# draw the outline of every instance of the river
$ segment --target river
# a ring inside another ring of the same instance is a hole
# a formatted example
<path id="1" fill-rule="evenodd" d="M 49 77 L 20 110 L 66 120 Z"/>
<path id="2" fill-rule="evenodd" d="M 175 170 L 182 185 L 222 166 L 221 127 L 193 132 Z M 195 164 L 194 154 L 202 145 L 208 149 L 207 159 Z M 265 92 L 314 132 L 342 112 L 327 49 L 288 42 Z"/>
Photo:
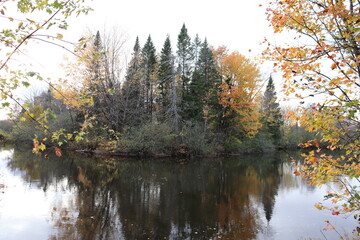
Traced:
<path id="1" fill-rule="evenodd" d="M 8 240 L 77 239 L 127 239 L 212 239 L 249 240 L 334 239 L 351 234 L 357 225 L 352 216 L 344 215 L 333 216 L 329 211 L 319 211 L 314 206 L 331 186 L 316 187 L 309 185 L 300 177 L 293 174 L 293 166 L 287 154 L 278 152 L 272 154 L 240 156 L 217 159 L 195 159 L 189 160 L 159 159 L 145 160 L 87 156 L 83 154 L 68 153 L 59 158 L 51 153 L 49 159 L 32 154 L 30 150 L 1 148 L 0 156 L 0 239 Z M 323 230 L 327 225 L 327 220 L 338 230 Z"/>

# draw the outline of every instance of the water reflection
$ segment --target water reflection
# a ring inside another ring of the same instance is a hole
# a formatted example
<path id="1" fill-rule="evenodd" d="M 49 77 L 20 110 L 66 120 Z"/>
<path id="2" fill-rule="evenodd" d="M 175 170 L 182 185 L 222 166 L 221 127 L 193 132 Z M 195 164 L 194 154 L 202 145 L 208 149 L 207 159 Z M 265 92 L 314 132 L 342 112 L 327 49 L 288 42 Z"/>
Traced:
<path id="1" fill-rule="evenodd" d="M 308 186 L 299 178 L 293 177 L 290 165 L 280 153 L 263 156 L 250 156 L 219 160 L 209 159 L 175 162 L 171 160 L 146 160 L 99 158 L 77 154 L 66 154 L 61 159 L 53 158 L 46 160 L 31 154 L 27 151 L 14 150 L 12 157 L 4 160 L 12 173 L 19 176 L 25 184 L 44 192 L 44 197 L 52 196 L 46 217 L 50 230 L 48 239 L 245 239 L 281 239 L 275 236 L 278 230 L 269 228 L 274 212 L 274 208 L 279 190 L 285 191 L 300 187 L 313 192 L 315 187 Z"/>

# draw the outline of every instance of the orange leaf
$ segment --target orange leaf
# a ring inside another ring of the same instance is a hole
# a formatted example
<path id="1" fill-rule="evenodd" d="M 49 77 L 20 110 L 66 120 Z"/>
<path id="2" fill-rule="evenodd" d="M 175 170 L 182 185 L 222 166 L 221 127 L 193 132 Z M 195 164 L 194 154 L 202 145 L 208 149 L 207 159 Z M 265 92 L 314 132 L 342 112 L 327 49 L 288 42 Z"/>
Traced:
<path id="1" fill-rule="evenodd" d="M 337 64 L 335 63 L 334 62 L 331 66 L 331 69 L 334 70 L 336 68 Z"/>

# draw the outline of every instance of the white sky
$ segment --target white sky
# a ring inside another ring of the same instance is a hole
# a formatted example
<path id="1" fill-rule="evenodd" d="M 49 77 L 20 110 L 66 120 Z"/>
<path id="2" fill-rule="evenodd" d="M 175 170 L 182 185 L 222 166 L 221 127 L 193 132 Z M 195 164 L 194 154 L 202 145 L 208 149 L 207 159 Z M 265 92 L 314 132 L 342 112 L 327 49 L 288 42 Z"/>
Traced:
<path id="1" fill-rule="evenodd" d="M 175 52 L 177 37 L 184 22 L 192 39 L 198 34 L 202 41 L 206 37 L 210 45 L 215 47 L 223 45 L 227 46 L 231 50 L 237 50 L 241 53 L 250 57 L 253 57 L 260 53 L 262 49 L 260 43 L 266 36 L 273 35 L 265 16 L 265 6 L 259 7 L 260 4 L 266 5 L 266 0 L 225 0 L 221 1 L 215 0 L 137 0 L 94 0 L 87 3 L 95 10 L 88 15 L 84 15 L 74 19 L 68 23 L 70 24 L 69 30 L 63 33 L 65 40 L 76 42 L 87 29 L 95 31 L 116 27 L 121 31 L 125 32 L 127 36 L 127 47 L 130 52 L 134 44 L 136 36 L 139 36 L 140 44 L 143 45 L 150 34 L 155 45 L 157 52 L 160 52 L 167 35 L 170 35 L 173 49 Z M 49 55 L 49 52 L 54 52 L 54 46 L 48 46 L 52 48 L 42 51 L 42 54 L 38 54 L 37 61 L 41 63 L 45 69 L 50 69 L 49 62 L 44 54 Z M 57 48 L 56 55 L 52 55 L 52 59 L 58 63 L 63 61 L 62 56 L 65 52 Z M 57 70 L 59 65 L 54 66 Z M 49 76 L 54 76 L 51 72 Z"/>
<path id="2" fill-rule="evenodd" d="M 102 29 L 104 25 L 111 26 L 118 25 L 126 31 L 129 35 L 129 40 L 132 46 L 138 34 L 140 39 L 142 45 L 150 33 L 159 52 L 168 33 L 171 37 L 173 44 L 176 44 L 177 36 L 183 23 L 187 26 L 190 36 L 194 37 L 197 32 L 201 38 L 207 37 L 209 43 L 215 46 L 222 45 L 226 45 L 232 50 L 238 50 L 244 54 L 250 49 L 257 49 L 259 41 L 262 41 L 265 35 L 271 32 L 265 18 L 265 7 L 259 7 L 259 4 L 263 4 L 266 0 L 181 0 L 126 0 L 95 0 L 89 3 L 94 10 L 90 15 L 78 18 L 70 30 L 76 28 L 78 29 L 84 26 L 89 26 L 93 29 Z"/>
<path id="3" fill-rule="evenodd" d="M 260 54 L 263 48 L 260 43 L 265 37 L 273 36 L 265 15 L 266 0 L 180 0 L 95 0 L 88 1 L 88 5 L 94 9 L 89 15 L 82 15 L 69 21 L 70 28 L 64 33 L 64 40 L 76 42 L 87 29 L 95 31 L 115 26 L 126 33 L 128 39 L 127 46 L 130 52 L 134 44 L 137 35 L 142 46 L 150 33 L 158 53 L 160 52 L 166 37 L 169 34 L 175 52 L 177 39 L 182 23 L 186 24 L 189 35 L 193 39 L 197 33 L 202 40 L 206 37 L 209 44 L 215 47 L 223 45 L 227 46 L 229 50 L 236 50 L 249 57 L 255 57 Z M 30 56 L 21 61 L 28 61 L 45 76 L 57 78 L 61 69 L 58 65 L 64 61 L 65 50 L 45 43 L 25 46 Z M 268 76 L 271 70 L 267 67 L 262 69 Z M 0 18 L 0 23 L 7 20 Z"/>

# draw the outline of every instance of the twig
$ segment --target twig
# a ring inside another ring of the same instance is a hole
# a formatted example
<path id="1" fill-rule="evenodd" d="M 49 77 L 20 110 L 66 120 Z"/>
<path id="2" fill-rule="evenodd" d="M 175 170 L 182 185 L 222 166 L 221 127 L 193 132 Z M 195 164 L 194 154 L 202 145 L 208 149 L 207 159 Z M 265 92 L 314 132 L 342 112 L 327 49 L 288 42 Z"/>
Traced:
<path id="1" fill-rule="evenodd" d="M 15 48 L 9 55 L 2 65 L 0 66 L 0 70 L 2 70 L 7 64 L 11 58 L 25 42 L 29 39 L 36 33 L 46 25 L 62 10 L 64 9 L 60 8 L 53 14 L 52 14 L 50 18 L 45 21 L 42 25 L 37 28 L 23 39 Z M 64 2 L 64 6 L 65 6 L 72 0 L 68 0 L 65 4 Z"/>

